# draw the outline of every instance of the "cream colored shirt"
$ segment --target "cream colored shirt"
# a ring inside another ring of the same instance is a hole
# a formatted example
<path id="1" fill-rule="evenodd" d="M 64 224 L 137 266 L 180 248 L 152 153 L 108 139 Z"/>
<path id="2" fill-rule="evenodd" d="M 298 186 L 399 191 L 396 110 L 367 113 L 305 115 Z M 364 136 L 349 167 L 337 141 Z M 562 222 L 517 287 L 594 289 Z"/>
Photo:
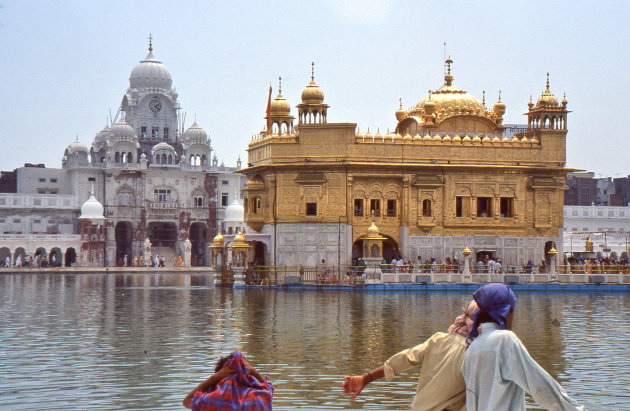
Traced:
<path id="1" fill-rule="evenodd" d="M 465 410 L 465 383 L 461 371 L 461 367 L 466 351 L 465 337 L 458 334 L 451 334 L 438 332 L 423 343 L 394 355 L 384 363 L 385 379 L 392 380 L 394 376 L 414 367 L 420 367 L 417 393 L 411 407 L 413 410 L 420 411 Z"/>

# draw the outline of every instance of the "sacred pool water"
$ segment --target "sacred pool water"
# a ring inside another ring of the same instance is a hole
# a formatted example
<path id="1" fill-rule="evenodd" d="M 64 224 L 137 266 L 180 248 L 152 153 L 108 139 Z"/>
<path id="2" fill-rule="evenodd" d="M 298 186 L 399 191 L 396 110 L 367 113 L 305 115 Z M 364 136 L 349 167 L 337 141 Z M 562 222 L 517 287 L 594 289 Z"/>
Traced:
<path id="1" fill-rule="evenodd" d="M 359 374 L 378 366 L 391 354 L 421 342 L 437 330 L 445 330 L 469 297 L 469 292 L 393 292 L 249 289 L 245 290 L 213 289 L 209 275 L 141 274 L 77 275 L 21 274 L 0 276 L 0 409 L 181 409 L 181 401 L 189 390 L 210 374 L 217 358 L 238 348 L 275 386 L 274 409 L 407 409 L 416 389 L 416 373 L 408 373 L 391 381 L 376 382 L 367 387 L 353 404 L 340 390 L 344 374 Z M 625 336 L 630 335 L 630 296 L 624 293 L 519 292 L 514 328 L 536 360 L 565 386 L 568 392 L 589 410 L 630 409 L 630 351 Z"/>

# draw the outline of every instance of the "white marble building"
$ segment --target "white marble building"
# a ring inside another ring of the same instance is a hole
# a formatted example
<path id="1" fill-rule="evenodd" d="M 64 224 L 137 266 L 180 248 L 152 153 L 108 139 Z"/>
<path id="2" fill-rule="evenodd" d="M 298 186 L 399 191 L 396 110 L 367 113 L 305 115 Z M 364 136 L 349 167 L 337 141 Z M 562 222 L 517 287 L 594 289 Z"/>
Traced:
<path id="1" fill-rule="evenodd" d="M 153 54 L 153 44 L 149 43 L 149 54 L 133 68 L 117 114 L 110 124 L 96 134 L 89 148 L 77 140 L 68 145 L 63 154 L 61 169 L 34 167 L 17 169 L 18 193 L 0 194 L 0 230 L 7 238 L 0 238 L 0 259 L 7 254 L 13 262 L 22 248 L 27 255 L 39 248 L 37 240 L 28 247 L 24 238 L 10 239 L 10 235 L 28 236 L 50 234 L 75 236 L 74 243 L 68 246 L 75 253 L 67 264 L 85 260 L 75 256 L 81 253 L 78 222 L 79 208 L 88 198 L 92 189 L 105 210 L 106 240 L 104 250 L 111 266 L 118 263 L 126 256 L 129 263 L 143 254 L 143 243 L 148 237 L 156 254 L 163 255 L 168 266 L 177 255 L 182 255 L 184 243 L 189 239 L 192 244 L 192 263 L 200 265 L 207 262 L 207 247 L 219 228 L 218 222 L 224 218 L 225 208 L 239 196 L 246 177 L 234 172 L 241 167 L 240 158 L 235 167 L 226 167 L 213 152 L 209 135 L 196 122 L 185 129 L 178 95 L 168 70 Z M 46 203 L 45 213 L 39 213 L 35 203 Z M 32 210 L 21 206 L 15 201 L 33 204 Z M 43 253 L 59 247 L 47 243 Z M 63 259 L 67 253 L 64 248 L 55 260 Z"/>

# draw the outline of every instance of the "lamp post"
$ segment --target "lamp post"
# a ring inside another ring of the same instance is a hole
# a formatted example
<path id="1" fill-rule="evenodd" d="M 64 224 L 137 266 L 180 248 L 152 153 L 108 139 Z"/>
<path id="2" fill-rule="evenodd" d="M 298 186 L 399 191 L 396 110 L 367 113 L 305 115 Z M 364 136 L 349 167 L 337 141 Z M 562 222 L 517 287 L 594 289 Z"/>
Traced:
<path id="1" fill-rule="evenodd" d="M 472 279 L 470 271 L 470 260 L 469 262 L 471 252 L 466 241 L 465 248 L 461 251 L 464 256 L 464 283 L 471 283 Z"/>
<path id="2" fill-rule="evenodd" d="M 552 247 L 548 252 L 551 261 L 550 274 L 550 281 L 554 282 L 557 281 L 556 264 L 556 260 L 557 250 L 556 250 L 554 245 L 552 245 Z"/>

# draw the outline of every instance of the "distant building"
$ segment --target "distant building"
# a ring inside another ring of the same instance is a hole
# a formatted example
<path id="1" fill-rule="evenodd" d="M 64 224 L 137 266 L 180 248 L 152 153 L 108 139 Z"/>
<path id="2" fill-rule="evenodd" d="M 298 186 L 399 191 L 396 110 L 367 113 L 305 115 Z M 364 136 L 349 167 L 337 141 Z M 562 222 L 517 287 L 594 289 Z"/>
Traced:
<path id="1" fill-rule="evenodd" d="M 596 204 L 597 196 L 597 182 L 594 178 L 594 172 L 571 172 L 567 174 L 565 184 L 566 188 L 564 192 L 564 205 L 578 205 L 583 206 Z"/>
<path id="2" fill-rule="evenodd" d="M 171 264 L 174 256 L 184 254 L 184 244 L 189 240 L 192 245 L 191 263 L 200 265 L 207 263 L 207 248 L 220 228 L 225 209 L 238 198 L 245 181 L 244 175 L 234 173 L 240 166 L 240 158 L 235 167 L 227 167 L 213 154 L 209 135 L 195 122 L 184 131 L 178 94 L 172 84 L 171 75 L 163 64 L 154 57 L 152 45 L 149 42 L 149 54 L 133 68 L 117 115 L 110 124 L 96 134 L 90 148 L 76 140 L 64 150 L 61 169 L 28 164 L 0 178 L 0 186 L 5 194 L 0 195 L 0 262 L 8 256 L 14 262 L 19 255 L 54 255 L 56 263 L 69 265 L 75 263 L 101 265 L 106 257 L 111 265 L 142 257 L 144 241 L 148 238 L 153 247 L 152 252 L 164 256 L 167 264 Z M 95 250 L 81 239 L 78 220 L 81 205 L 87 201 L 92 189 L 96 198 L 103 206 L 106 217 L 103 250 Z M 57 241 L 63 234 L 65 241 Z"/>

